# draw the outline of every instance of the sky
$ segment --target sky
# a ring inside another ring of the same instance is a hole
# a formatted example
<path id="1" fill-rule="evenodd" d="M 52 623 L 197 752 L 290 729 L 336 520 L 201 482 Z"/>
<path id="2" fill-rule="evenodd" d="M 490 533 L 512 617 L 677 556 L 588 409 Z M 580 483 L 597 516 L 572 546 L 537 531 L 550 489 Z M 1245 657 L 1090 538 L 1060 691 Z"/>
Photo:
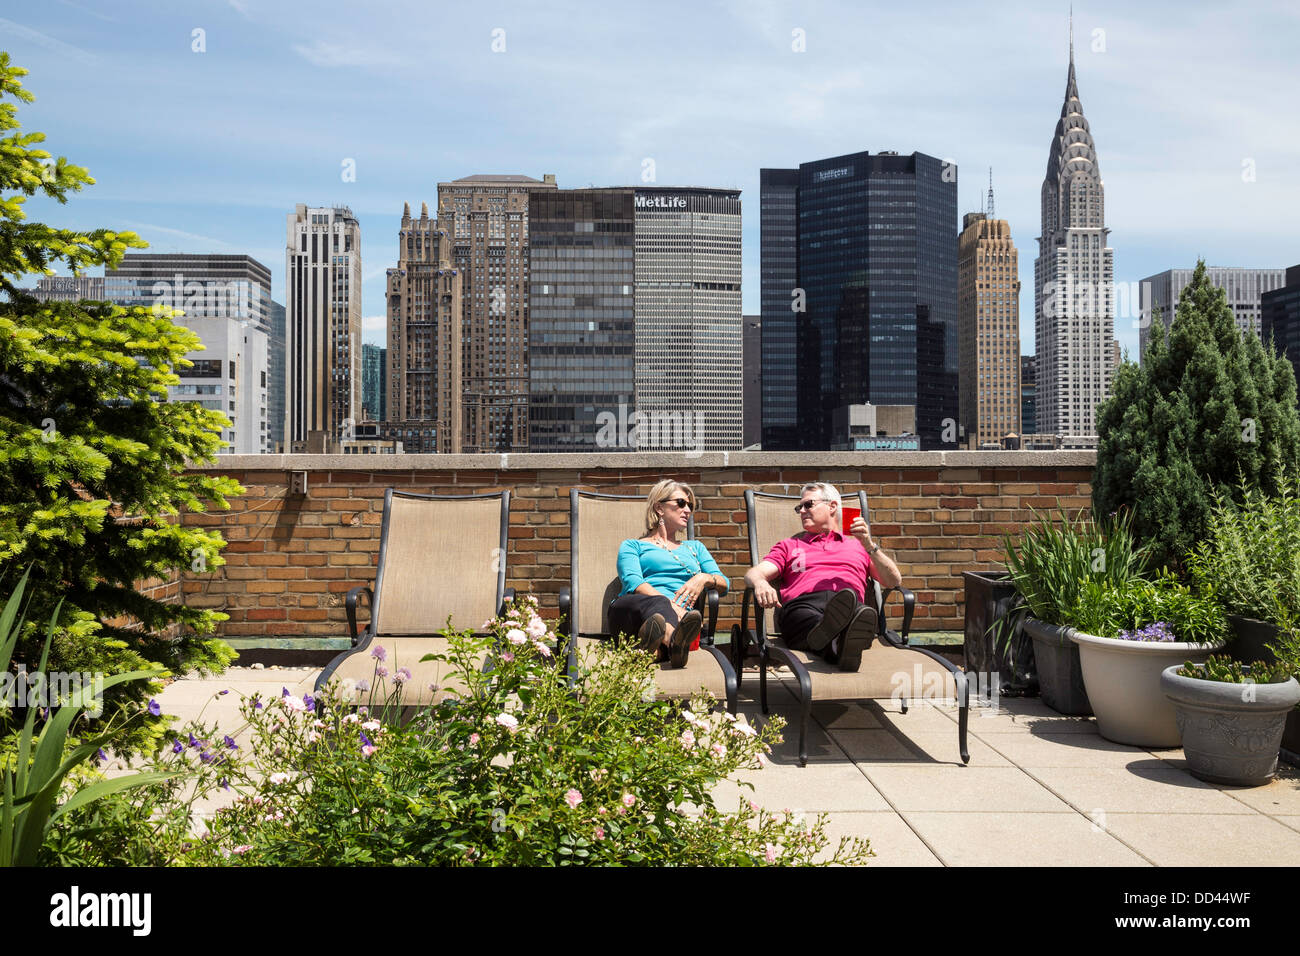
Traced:
<path id="1" fill-rule="evenodd" d="M 271 268 L 274 298 L 283 303 L 286 219 L 296 203 L 350 206 L 362 226 L 364 340 L 383 343 L 384 269 L 395 265 L 402 204 L 436 203 L 437 183 L 480 173 L 555 174 L 560 188 L 640 184 L 651 159 L 657 186 L 740 187 L 743 210 L 743 310 L 759 312 L 759 171 L 860 151 L 922 152 L 957 163 L 960 213 L 982 209 L 991 168 L 998 218 L 1008 219 L 1019 252 L 1021 352 L 1033 353 L 1033 268 L 1040 223 L 1039 194 L 1067 79 L 1070 7 L 1064 2 L 882 4 L 759 0 L 578 3 L 553 0 L 485 0 L 479 3 L 232 0 L 169 2 L 47 0 L 0 6 L 0 47 L 29 72 L 24 85 L 38 98 L 17 113 L 24 131 L 43 131 L 50 151 L 88 168 L 97 182 L 64 205 L 36 196 L 26 206 L 29 218 L 62 227 L 132 229 L 160 252 L 247 253 Z M 1300 128 L 1294 99 L 1300 84 L 1300 7 L 1286 3 L 1076 3 L 1072 12 L 1080 98 L 1096 144 L 1117 284 L 1196 264 L 1279 268 L 1300 263 Z M 1129 312 L 1116 318 L 1116 337 L 1136 355 L 1136 318 Z"/>

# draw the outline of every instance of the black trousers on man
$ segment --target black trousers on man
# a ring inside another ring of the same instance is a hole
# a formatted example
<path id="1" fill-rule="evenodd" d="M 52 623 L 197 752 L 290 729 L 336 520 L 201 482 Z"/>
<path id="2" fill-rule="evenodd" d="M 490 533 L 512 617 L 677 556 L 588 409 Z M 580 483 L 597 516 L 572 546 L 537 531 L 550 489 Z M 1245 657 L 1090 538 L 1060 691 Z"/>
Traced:
<path id="1" fill-rule="evenodd" d="M 794 649 L 803 649 L 807 647 L 808 634 L 822 619 L 828 602 L 837 592 L 833 590 L 809 592 L 782 604 L 776 611 L 776 621 L 782 639 L 787 646 Z M 838 661 L 841 641 L 837 639 L 826 644 L 820 653 L 832 664 Z M 875 619 L 875 610 L 868 608 L 863 614 L 870 614 L 873 623 Z M 857 601 L 854 593 L 857 608 L 862 608 L 862 602 Z"/>

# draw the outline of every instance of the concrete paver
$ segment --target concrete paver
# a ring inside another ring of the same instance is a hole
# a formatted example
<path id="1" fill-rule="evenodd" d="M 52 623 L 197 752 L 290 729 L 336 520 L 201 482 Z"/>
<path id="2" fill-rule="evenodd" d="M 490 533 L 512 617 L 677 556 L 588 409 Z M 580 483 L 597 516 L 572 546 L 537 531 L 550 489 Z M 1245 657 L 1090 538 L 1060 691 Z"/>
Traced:
<path id="1" fill-rule="evenodd" d="M 1107 830 L 1135 848 L 1159 866 L 1295 866 L 1300 859 L 1300 833 L 1261 814 L 1108 813 L 1104 821 Z"/>
<path id="2" fill-rule="evenodd" d="M 1084 816 L 1071 812 L 907 812 L 906 820 L 934 849 L 945 864 L 952 866 L 1059 866 L 1065 861 L 1078 866 L 1148 866 L 1148 862 Z"/>

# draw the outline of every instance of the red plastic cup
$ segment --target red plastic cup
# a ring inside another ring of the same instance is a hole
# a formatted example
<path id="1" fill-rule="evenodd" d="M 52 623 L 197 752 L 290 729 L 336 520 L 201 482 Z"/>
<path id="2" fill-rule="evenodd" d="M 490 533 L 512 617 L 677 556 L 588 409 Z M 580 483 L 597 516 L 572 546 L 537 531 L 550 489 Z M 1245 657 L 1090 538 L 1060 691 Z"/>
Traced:
<path id="1" fill-rule="evenodd" d="M 851 534 L 851 528 L 854 520 L 861 515 L 861 509 L 853 507 L 841 507 L 842 516 L 842 528 L 845 535 Z"/>

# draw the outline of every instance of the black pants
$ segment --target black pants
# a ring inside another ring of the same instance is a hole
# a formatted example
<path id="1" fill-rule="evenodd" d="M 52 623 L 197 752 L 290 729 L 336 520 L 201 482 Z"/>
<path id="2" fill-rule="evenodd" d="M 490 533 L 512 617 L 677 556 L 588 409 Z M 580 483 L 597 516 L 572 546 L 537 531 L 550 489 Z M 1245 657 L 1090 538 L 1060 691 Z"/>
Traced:
<path id="1" fill-rule="evenodd" d="M 658 594 L 650 595 L 633 592 L 616 598 L 611 604 L 609 610 L 609 624 L 611 633 L 616 640 L 621 633 L 634 639 L 645 620 L 657 613 L 662 615 L 667 624 L 675 628 L 679 619 L 677 609 L 667 597 Z"/>
<path id="2" fill-rule="evenodd" d="M 808 634 L 822 619 L 827 604 L 837 592 L 833 590 L 811 592 L 783 603 L 776 613 L 776 622 L 780 630 L 782 639 L 787 646 L 798 649 L 806 647 Z M 830 660 L 838 659 L 839 641 L 828 643 L 821 653 Z M 853 594 L 859 608 L 863 605 Z"/>

